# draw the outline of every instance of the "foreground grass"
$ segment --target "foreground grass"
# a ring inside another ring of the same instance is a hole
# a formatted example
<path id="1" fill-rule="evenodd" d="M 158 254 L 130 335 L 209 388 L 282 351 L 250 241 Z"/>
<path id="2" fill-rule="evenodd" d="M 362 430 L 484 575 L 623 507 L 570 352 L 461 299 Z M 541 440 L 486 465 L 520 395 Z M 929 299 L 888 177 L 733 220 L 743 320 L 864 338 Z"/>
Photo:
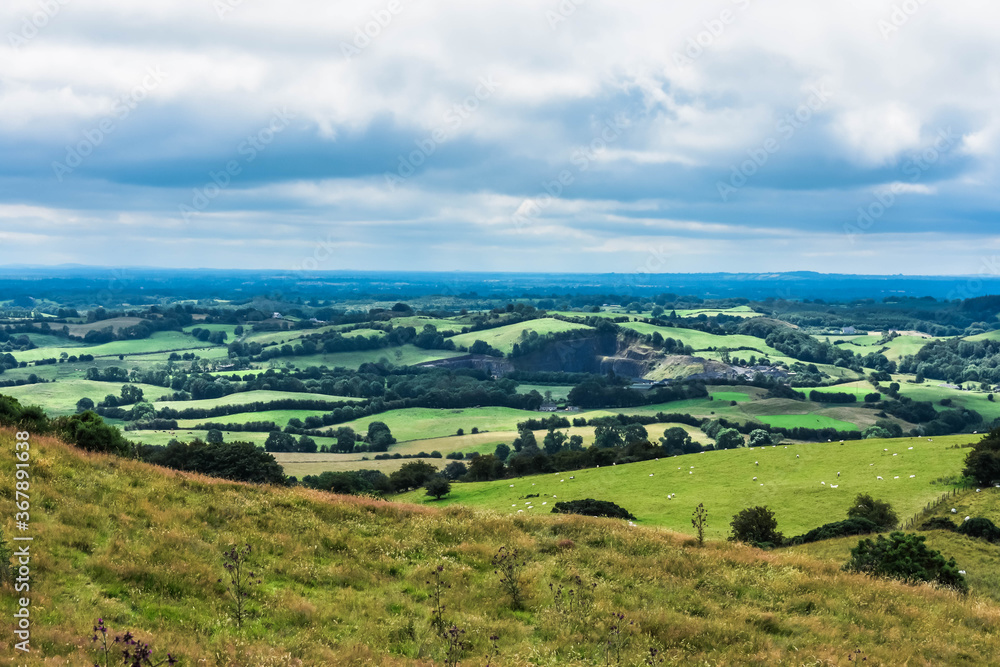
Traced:
<path id="1" fill-rule="evenodd" d="M 844 664 L 849 653 L 860 647 L 871 664 L 986 664 L 1000 651 L 1000 608 L 988 599 L 844 574 L 835 564 L 800 555 L 777 555 L 719 541 L 699 548 L 682 536 L 616 521 L 576 517 L 510 517 L 462 508 L 437 509 L 338 497 L 300 489 L 281 489 L 220 482 L 100 455 L 85 455 L 54 440 L 33 440 L 32 595 L 34 665 L 92 664 L 96 660 L 88 635 L 97 615 L 115 631 L 133 630 L 162 656 L 168 649 L 186 665 L 427 665 L 444 663 L 445 646 L 432 630 L 428 580 L 436 567 L 443 566 L 445 620 L 466 631 L 462 665 L 485 665 L 494 633 L 500 655 L 491 665 L 604 665 L 613 614 L 624 614 L 620 665 L 639 664 L 652 646 L 671 664 Z M 232 544 L 251 543 L 262 582 L 251 604 L 255 615 L 239 630 L 228 620 L 220 554 Z M 521 576 L 526 608 L 511 612 L 489 560 L 504 545 L 528 554 Z M 548 583 L 570 587 L 579 575 L 591 601 L 563 614 L 557 611 Z M 6 517 L 14 511 L 10 482 L 0 492 Z M 10 632 L 4 635 L 4 660 L 15 661 Z M 12 432 L 0 430 L 0 447 L 13 451 Z M 12 478 L 13 458 L 0 459 L 6 481 Z M 11 618 L 14 595 L 5 595 L 2 612 Z"/>
<path id="2" fill-rule="evenodd" d="M 968 449 L 956 449 L 951 446 L 970 442 L 975 436 L 943 436 L 928 442 L 927 438 L 871 440 L 795 445 L 710 452 L 616 466 L 479 483 L 456 484 L 443 503 L 468 505 L 508 513 L 548 513 L 555 501 L 593 498 L 615 502 L 636 515 L 640 523 L 691 534 L 691 512 L 697 504 L 704 503 L 711 516 L 706 533 L 714 538 L 728 535 L 730 518 L 745 507 L 765 504 L 775 512 L 779 530 L 791 536 L 844 517 L 848 505 L 858 493 L 868 493 L 892 503 L 901 517 L 906 519 L 953 487 L 939 479 L 959 471 Z M 400 496 L 403 501 L 427 503 L 418 491 Z M 537 502 L 525 504 L 526 495 L 538 493 Z"/>

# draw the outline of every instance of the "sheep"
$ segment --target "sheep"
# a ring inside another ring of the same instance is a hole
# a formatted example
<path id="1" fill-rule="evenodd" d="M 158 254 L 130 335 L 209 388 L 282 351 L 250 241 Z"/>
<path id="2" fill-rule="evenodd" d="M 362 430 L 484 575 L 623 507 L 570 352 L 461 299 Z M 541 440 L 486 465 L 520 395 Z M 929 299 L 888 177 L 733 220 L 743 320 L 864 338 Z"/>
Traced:
<path id="1" fill-rule="evenodd" d="M 839 478 L 841 474 L 840 472 L 837 472 L 837 477 Z"/>
<path id="2" fill-rule="evenodd" d="M 801 457 L 797 454 L 796 457 L 797 459 Z"/>
<path id="3" fill-rule="evenodd" d="M 910 475 L 909 478 L 915 478 L 915 475 Z"/>
<path id="4" fill-rule="evenodd" d="M 957 513 L 957 509 L 956 508 L 952 508 L 951 511 L 951 513 L 955 514 Z"/>
<path id="5" fill-rule="evenodd" d="M 913 450 L 913 447 L 912 446 L 907 449 L 909 450 Z"/>
<path id="6" fill-rule="evenodd" d="M 839 485 L 830 485 L 830 489 L 831 488 L 835 489 L 839 487 Z"/>
<path id="7" fill-rule="evenodd" d="M 884 479 L 880 476 L 877 476 L 877 480 L 882 480 Z"/>
<path id="8" fill-rule="evenodd" d="M 509 485 L 511 489 L 512 488 L 514 487 L 514 484 L 511 484 Z"/>
<path id="9" fill-rule="evenodd" d="M 755 461 L 755 466 L 759 466 L 759 462 Z"/>
<path id="10" fill-rule="evenodd" d="M 894 479 L 899 479 L 899 476 L 895 476 Z"/>
<path id="11" fill-rule="evenodd" d="M 821 481 L 821 485 L 825 485 L 825 482 L 823 481 Z"/>
<path id="12" fill-rule="evenodd" d="M 649 476 L 651 476 L 651 477 L 655 475 L 652 473 L 650 473 Z"/>
<path id="13" fill-rule="evenodd" d="M 971 517 L 970 516 L 966 516 L 964 520 L 965 521 L 969 521 Z"/>
<path id="14" fill-rule="evenodd" d="M 757 482 L 755 481 L 757 481 L 757 477 L 753 477 L 753 481 Z"/>

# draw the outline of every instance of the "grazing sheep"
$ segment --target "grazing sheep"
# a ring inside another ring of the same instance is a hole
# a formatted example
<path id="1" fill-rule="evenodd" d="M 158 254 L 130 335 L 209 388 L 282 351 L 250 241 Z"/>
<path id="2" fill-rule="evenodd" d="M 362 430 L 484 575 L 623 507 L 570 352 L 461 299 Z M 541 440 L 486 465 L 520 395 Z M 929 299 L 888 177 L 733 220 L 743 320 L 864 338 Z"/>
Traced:
<path id="1" fill-rule="evenodd" d="M 825 482 L 823 481 L 821 481 L 821 485 L 825 485 Z"/>
<path id="2" fill-rule="evenodd" d="M 840 472 L 837 472 L 837 477 L 839 478 L 841 474 Z"/>
<path id="3" fill-rule="evenodd" d="M 909 477 L 912 479 L 913 478 L 915 478 L 915 475 L 910 475 Z"/>
<path id="4" fill-rule="evenodd" d="M 956 508 L 952 508 L 951 511 L 951 513 L 955 514 L 957 513 L 957 509 Z"/>
<path id="5" fill-rule="evenodd" d="M 839 487 L 839 485 L 830 485 L 830 488 L 834 488 L 835 489 Z"/>
<path id="6" fill-rule="evenodd" d="M 877 480 L 882 480 L 884 479 L 880 476 L 877 476 Z"/>
<path id="7" fill-rule="evenodd" d="M 511 489 L 512 488 L 514 487 L 514 484 L 511 484 L 509 485 Z"/>
<path id="8" fill-rule="evenodd" d="M 654 474 L 652 473 L 650 473 L 649 476 L 654 476 Z"/>
<path id="9" fill-rule="evenodd" d="M 758 466 L 759 464 L 759 462 L 755 461 L 755 466 Z"/>
<path id="10" fill-rule="evenodd" d="M 757 481 L 757 477 L 753 477 L 753 481 Z"/>
<path id="11" fill-rule="evenodd" d="M 899 476 L 895 476 L 894 479 L 899 479 Z"/>
<path id="12" fill-rule="evenodd" d="M 798 455 L 796 455 L 797 460 L 799 458 L 801 457 Z"/>
<path id="13" fill-rule="evenodd" d="M 966 516 L 964 520 L 965 521 L 969 521 L 971 517 L 970 516 Z"/>

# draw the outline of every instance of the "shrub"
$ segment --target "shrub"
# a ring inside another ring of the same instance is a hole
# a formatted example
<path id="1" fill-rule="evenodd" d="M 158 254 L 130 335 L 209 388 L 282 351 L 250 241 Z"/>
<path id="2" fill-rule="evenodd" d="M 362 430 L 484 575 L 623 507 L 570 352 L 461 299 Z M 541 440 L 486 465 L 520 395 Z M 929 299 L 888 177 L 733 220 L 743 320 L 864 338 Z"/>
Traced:
<path id="1" fill-rule="evenodd" d="M 551 513 L 576 514 L 599 517 L 618 518 L 633 520 L 637 518 L 626 510 L 612 502 L 592 499 L 582 499 L 584 500 L 556 502 Z"/>
<path id="2" fill-rule="evenodd" d="M 888 502 L 881 501 L 873 499 L 869 494 L 859 494 L 856 498 L 852 507 L 847 510 L 848 518 L 863 518 L 873 522 L 882 529 L 886 530 L 894 528 L 898 522 L 898 518 Z"/>
<path id="3" fill-rule="evenodd" d="M 920 530 L 941 530 L 954 531 L 958 528 L 955 523 L 946 517 L 935 517 L 926 521 L 920 526 Z"/>
<path id="4" fill-rule="evenodd" d="M 895 578 L 909 583 L 921 581 L 928 582 L 933 581 L 964 593 L 968 593 L 968 586 L 964 576 L 960 573 L 953 557 L 946 561 L 940 552 L 925 547 L 925 536 L 913 534 L 905 534 L 899 531 L 891 533 L 888 539 L 879 534 L 875 540 L 863 538 L 851 552 L 852 558 L 843 566 L 846 571 L 858 572 L 873 576 Z"/>
<path id="5" fill-rule="evenodd" d="M 957 532 L 967 536 L 984 539 L 993 542 L 1000 542 L 1000 529 L 990 520 L 985 518 L 977 517 L 963 522 L 957 528 Z"/>
<path id="6" fill-rule="evenodd" d="M 704 507 L 703 503 L 699 503 L 692 516 L 692 525 L 695 529 L 699 546 L 704 546 L 704 530 L 707 520 L 707 511 Z"/>
<path id="7" fill-rule="evenodd" d="M 129 443 L 116 427 L 106 424 L 100 416 L 93 412 L 88 411 L 68 418 L 63 418 L 57 421 L 57 426 L 63 439 L 87 451 L 112 453 L 119 455 L 126 455 L 129 450 Z"/>
<path id="8" fill-rule="evenodd" d="M 837 522 L 832 522 L 811 530 L 804 534 L 790 539 L 790 544 L 803 544 L 845 536 L 862 535 L 874 533 L 880 531 L 880 526 L 867 518 L 857 517 Z"/>
<path id="9" fill-rule="evenodd" d="M 732 533 L 728 540 L 743 542 L 759 546 L 780 545 L 783 541 L 783 535 L 777 531 L 777 522 L 772 511 L 765 506 L 755 506 L 743 510 L 733 517 L 731 523 Z"/>

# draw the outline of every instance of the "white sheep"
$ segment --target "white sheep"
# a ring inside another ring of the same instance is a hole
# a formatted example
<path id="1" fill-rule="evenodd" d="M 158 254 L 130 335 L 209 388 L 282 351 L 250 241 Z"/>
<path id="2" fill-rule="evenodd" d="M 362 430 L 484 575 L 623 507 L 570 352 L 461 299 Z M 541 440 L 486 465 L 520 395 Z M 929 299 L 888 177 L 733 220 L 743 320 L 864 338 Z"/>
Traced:
<path id="1" fill-rule="evenodd" d="M 913 478 L 915 478 L 915 475 L 910 475 L 909 477 L 912 479 Z"/>
<path id="2" fill-rule="evenodd" d="M 753 481 L 757 481 L 757 477 L 753 477 Z"/>
<path id="3" fill-rule="evenodd" d="M 956 508 L 952 508 L 951 511 L 951 513 L 955 514 L 957 513 L 957 509 Z"/>
<path id="4" fill-rule="evenodd" d="M 880 476 L 877 476 L 877 480 L 882 480 L 884 479 Z"/>
<path id="5" fill-rule="evenodd" d="M 839 478 L 841 474 L 840 472 L 837 472 L 837 477 Z"/>
<path id="6" fill-rule="evenodd" d="M 821 485 L 825 485 L 825 482 L 823 481 L 821 481 Z"/>
<path id="7" fill-rule="evenodd" d="M 797 460 L 799 458 L 801 457 L 798 455 L 796 455 Z"/>
<path id="8" fill-rule="evenodd" d="M 839 487 L 839 485 L 830 485 L 830 489 L 831 488 L 835 489 Z"/>
<path id="9" fill-rule="evenodd" d="M 655 475 L 652 473 L 650 473 L 649 476 L 651 476 L 651 477 Z"/>
<path id="10" fill-rule="evenodd" d="M 970 516 L 966 516 L 964 520 L 965 521 L 969 521 L 971 517 Z"/>

